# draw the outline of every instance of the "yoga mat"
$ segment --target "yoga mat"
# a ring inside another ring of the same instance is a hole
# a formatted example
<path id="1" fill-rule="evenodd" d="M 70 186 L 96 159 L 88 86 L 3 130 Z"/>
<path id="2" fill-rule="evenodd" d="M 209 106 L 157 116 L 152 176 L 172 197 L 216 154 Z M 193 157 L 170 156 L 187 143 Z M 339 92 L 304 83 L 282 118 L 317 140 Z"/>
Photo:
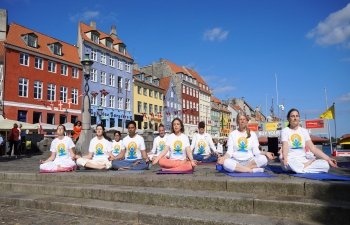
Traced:
<path id="1" fill-rule="evenodd" d="M 289 174 L 290 176 L 304 178 L 316 180 L 326 180 L 343 181 L 350 181 L 350 177 L 347 177 L 334 174 L 324 173 L 305 173 L 301 174 Z"/>
<path id="2" fill-rule="evenodd" d="M 266 166 L 265 169 L 276 173 L 287 174 L 287 175 L 294 174 L 294 172 L 292 171 L 289 172 L 283 171 L 281 167 L 279 166 Z"/>
<path id="3" fill-rule="evenodd" d="M 67 168 L 64 170 L 59 171 L 55 170 L 40 170 L 39 174 L 40 173 L 53 173 L 68 172 L 72 172 L 73 170 L 73 168 Z"/>
<path id="4" fill-rule="evenodd" d="M 277 175 L 269 174 L 264 172 L 256 173 L 245 173 L 233 172 L 229 172 L 223 169 L 222 165 L 217 165 L 216 168 L 219 172 L 226 174 L 226 175 L 238 178 L 272 178 L 277 177 Z"/>
<path id="5" fill-rule="evenodd" d="M 193 170 L 189 171 L 164 171 L 160 170 L 155 174 L 193 174 L 194 171 Z"/>
<path id="6" fill-rule="evenodd" d="M 121 171 L 115 170 L 117 171 L 111 171 L 107 173 L 113 175 L 120 174 L 140 174 L 146 172 L 143 170 L 127 170 Z"/>
<path id="7" fill-rule="evenodd" d="M 75 170 L 75 172 L 106 172 L 110 170 L 107 169 L 100 169 L 102 170 L 96 169 L 81 169 L 79 170 Z"/>

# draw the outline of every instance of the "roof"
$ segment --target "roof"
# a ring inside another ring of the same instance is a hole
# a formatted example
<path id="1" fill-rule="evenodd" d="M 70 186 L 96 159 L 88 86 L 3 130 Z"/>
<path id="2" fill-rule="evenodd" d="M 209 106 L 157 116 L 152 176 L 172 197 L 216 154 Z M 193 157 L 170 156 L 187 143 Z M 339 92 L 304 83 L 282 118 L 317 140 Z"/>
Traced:
<path id="1" fill-rule="evenodd" d="M 169 77 L 161 78 L 160 81 L 160 87 L 164 89 L 165 91 L 165 93 L 167 93 L 170 86 L 170 82 L 172 77 L 170 75 Z"/>
<path id="2" fill-rule="evenodd" d="M 311 135 L 310 134 L 311 141 L 314 143 L 325 143 L 329 142 L 329 139 L 319 137 Z"/>
<path id="3" fill-rule="evenodd" d="M 208 94 L 212 94 L 210 92 L 209 86 L 207 84 L 197 72 L 191 69 L 186 68 L 189 72 L 197 81 L 199 83 L 203 84 L 208 87 L 208 90 L 202 86 L 199 86 L 201 91 L 202 91 Z"/>
<path id="4" fill-rule="evenodd" d="M 138 75 L 136 74 L 134 74 L 133 77 L 134 80 L 136 81 L 147 85 L 153 87 L 164 90 L 165 89 L 159 86 L 154 85 L 153 83 L 149 83 L 141 80 L 136 77 L 135 75 Z M 137 73 L 139 74 L 141 73 Z"/>
<path id="5" fill-rule="evenodd" d="M 189 76 L 192 76 L 189 72 L 182 67 L 175 64 L 167 60 L 164 60 L 172 70 L 176 73 L 181 73 L 185 74 Z"/>
<path id="6" fill-rule="evenodd" d="M 125 44 L 120 39 L 113 37 L 106 33 L 81 22 L 79 22 L 80 32 L 83 39 L 88 42 L 98 46 L 111 52 L 113 52 L 119 55 L 124 56 L 128 58 L 132 59 L 127 50 L 125 55 L 121 53 L 116 49 L 115 48 L 111 49 L 102 43 L 101 42 L 98 44 L 92 41 L 86 34 L 87 33 L 91 31 L 97 31 L 100 35 L 100 40 L 109 37 L 107 38 L 111 38 L 113 41 L 113 45 L 118 44 Z"/>
<path id="7" fill-rule="evenodd" d="M 221 103 L 221 101 L 219 99 L 212 96 L 211 97 L 211 101 L 213 101 L 215 103 Z"/>
<path id="8" fill-rule="evenodd" d="M 33 30 L 22 26 L 13 22 L 10 26 L 8 34 L 6 38 L 5 44 L 15 46 L 29 51 L 34 52 L 48 56 L 80 65 L 81 64 L 80 59 L 78 53 L 78 47 L 59 40 Z M 28 34 L 33 32 L 38 38 L 37 42 L 38 48 L 28 47 L 20 35 Z M 51 44 L 56 43 L 59 42 L 62 46 L 62 55 L 60 56 L 55 54 L 49 49 L 48 45 Z"/>
<path id="9" fill-rule="evenodd" d="M 240 111 L 244 111 L 243 110 L 240 106 L 236 105 L 233 105 L 233 108 Z"/>

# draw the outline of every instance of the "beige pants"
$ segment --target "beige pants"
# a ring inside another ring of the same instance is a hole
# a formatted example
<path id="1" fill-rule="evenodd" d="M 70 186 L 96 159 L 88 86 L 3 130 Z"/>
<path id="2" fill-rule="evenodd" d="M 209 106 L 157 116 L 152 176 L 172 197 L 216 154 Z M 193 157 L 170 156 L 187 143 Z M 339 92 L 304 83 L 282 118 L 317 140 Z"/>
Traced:
<path id="1" fill-rule="evenodd" d="M 76 160 L 78 166 L 86 167 L 85 166 L 86 163 L 90 163 L 94 165 L 106 165 L 106 169 L 110 169 L 112 167 L 112 163 L 107 159 L 90 159 L 82 158 L 78 158 L 77 161 Z"/>

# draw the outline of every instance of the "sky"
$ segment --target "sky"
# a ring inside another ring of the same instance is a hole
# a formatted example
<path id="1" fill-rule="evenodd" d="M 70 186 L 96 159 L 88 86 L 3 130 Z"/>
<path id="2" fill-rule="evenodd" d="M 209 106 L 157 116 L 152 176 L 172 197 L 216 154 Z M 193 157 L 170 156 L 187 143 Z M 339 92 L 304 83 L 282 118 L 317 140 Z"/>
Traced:
<path id="1" fill-rule="evenodd" d="M 0 7 L 8 10 L 8 24 L 13 22 L 71 44 L 77 43 L 78 20 L 88 24 L 92 20 L 96 21 L 96 28 L 109 34 L 111 25 L 116 25 L 118 37 L 125 43 L 130 54 L 139 65 L 143 66 L 166 59 L 180 66 L 193 67 L 214 92 L 214 96 L 222 100 L 230 98 L 244 98 L 248 104 L 254 108 L 260 106 L 263 113 L 269 115 L 271 106 L 273 106 L 276 117 L 286 118 L 287 113 L 292 107 L 299 110 L 301 119 L 316 119 L 329 107 L 335 102 L 336 137 L 350 133 L 350 1 L 339 0 L 335 1 L 325 0 L 246 0 L 125 0 L 112 1 L 102 0 L 97 1 L 87 0 L 83 1 L 21 0 L 0 0 Z M 335 136 L 334 120 L 331 120 L 331 135 Z M 278 109 L 277 105 L 284 105 L 284 111 Z"/>

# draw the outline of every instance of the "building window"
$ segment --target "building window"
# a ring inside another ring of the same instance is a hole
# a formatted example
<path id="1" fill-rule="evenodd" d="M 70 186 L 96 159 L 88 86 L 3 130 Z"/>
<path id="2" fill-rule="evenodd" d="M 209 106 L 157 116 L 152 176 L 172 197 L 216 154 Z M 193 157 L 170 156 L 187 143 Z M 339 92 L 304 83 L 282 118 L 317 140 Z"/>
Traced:
<path id="1" fill-rule="evenodd" d="M 92 95 L 91 97 L 91 105 L 97 105 L 97 96 L 93 97 Z"/>
<path id="2" fill-rule="evenodd" d="M 41 121 L 42 113 L 41 112 L 33 112 L 33 124 L 38 123 L 43 121 Z"/>
<path id="3" fill-rule="evenodd" d="M 189 87 L 186 87 L 186 94 L 189 95 Z"/>
<path id="4" fill-rule="evenodd" d="M 147 95 L 147 91 L 148 89 L 147 88 L 143 88 L 143 93 L 146 97 Z"/>
<path id="5" fill-rule="evenodd" d="M 130 99 L 126 99 L 126 110 L 130 110 Z"/>
<path id="6" fill-rule="evenodd" d="M 55 99 L 56 85 L 54 84 L 48 84 L 47 87 L 47 100 L 51 101 L 55 101 Z"/>
<path id="7" fill-rule="evenodd" d="M 93 82 L 97 82 L 97 70 L 93 68 L 93 70 L 92 68 L 90 73 L 91 77 L 90 75 L 91 78 L 92 83 Z"/>
<path id="8" fill-rule="evenodd" d="M 157 113 L 158 111 L 158 106 L 156 105 L 154 105 L 154 112 Z"/>
<path id="9" fill-rule="evenodd" d="M 101 53 L 101 64 L 107 65 L 106 64 L 106 53 Z"/>
<path id="10" fill-rule="evenodd" d="M 144 103 L 144 113 L 147 113 L 147 103 Z"/>
<path id="11" fill-rule="evenodd" d="M 149 96 L 152 97 L 153 95 L 153 91 L 151 90 L 149 90 Z"/>
<path id="12" fill-rule="evenodd" d="M 154 98 L 158 98 L 158 92 L 156 90 L 154 93 Z"/>
<path id="13" fill-rule="evenodd" d="M 130 63 L 125 63 L 125 68 L 126 72 L 130 72 L 130 67 L 131 69 Z"/>
<path id="14" fill-rule="evenodd" d="M 183 84 L 182 88 L 183 87 L 182 89 L 184 94 L 186 89 L 186 88 Z"/>
<path id="15" fill-rule="evenodd" d="M 61 56 L 62 54 L 62 45 L 59 43 L 55 43 L 50 45 L 49 46 L 49 47 L 51 51 L 53 54 Z"/>
<path id="16" fill-rule="evenodd" d="M 35 48 L 37 48 L 37 41 L 38 37 L 34 34 L 28 34 L 28 46 Z"/>
<path id="17" fill-rule="evenodd" d="M 74 88 L 72 88 L 71 91 L 71 95 L 72 103 L 74 104 L 78 104 L 78 89 Z"/>
<path id="18" fill-rule="evenodd" d="M 34 81 L 34 98 L 37 99 L 42 99 L 42 95 L 43 83 L 39 81 Z"/>
<path id="19" fill-rule="evenodd" d="M 153 113 L 153 104 L 149 104 L 149 114 Z"/>
<path id="20" fill-rule="evenodd" d="M 71 115 L 71 123 L 74 123 L 78 121 L 78 117 L 73 115 Z"/>
<path id="21" fill-rule="evenodd" d="M 138 94 L 141 94 L 141 88 L 142 87 L 138 86 Z"/>
<path id="22" fill-rule="evenodd" d="M 160 92 L 159 99 L 163 100 L 163 94 L 161 93 Z"/>
<path id="23" fill-rule="evenodd" d="M 173 108 L 173 102 L 170 102 L 170 107 Z"/>
<path id="24" fill-rule="evenodd" d="M 129 91 L 130 91 L 130 80 L 126 78 L 125 81 L 126 90 Z"/>
<path id="25" fill-rule="evenodd" d="M 65 103 L 67 102 L 67 96 L 68 88 L 63 86 L 61 86 L 60 89 L 60 100 Z"/>
<path id="26" fill-rule="evenodd" d="M 43 70 L 43 59 L 41 58 L 35 57 L 35 67 L 36 69 L 40 69 Z"/>
<path id="27" fill-rule="evenodd" d="M 30 66 L 29 65 L 29 55 L 22 53 L 20 53 L 20 65 Z"/>
<path id="28" fill-rule="evenodd" d="M 119 45 L 119 52 L 125 55 L 125 47 L 123 45 Z"/>
<path id="29" fill-rule="evenodd" d="M 115 66 L 115 59 L 112 57 L 110 57 L 109 60 L 109 66 L 114 68 Z"/>
<path id="30" fill-rule="evenodd" d="M 109 98 L 109 104 L 110 108 L 115 108 L 115 97 L 112 95 L 110 95 Z"/>
<path id="31" fill-rule="evenodd" d="M 124 69 L 122 67 L 122 61 L 118 60 L 118 69 L 120 70 Z"/>
<path id="32" fill-rule="evenodd" d="M 22 97 L 28 97 L 28 79 L 23 78 L 19 78 L 19 96 Z"/>
<path id="33" fill-rule="evenodd" d="M 102 95 L 101 96 L 100 100 L 101 104 L 100 104 L 102 107 L 106 107 L 106 96 Z"/>
<path id="34" fill-rule="evenodd" d="M 122 77 L 118 77 L 118 92 L 121 93 L 122 93 Z"/>
<path id="35" fill-rule="evenodd" d="M 51 61 L 48 61 L 48 71 L 51 72 L 56 73 L 56 63 Z"/>
<path id="36" fill-rule="evenodd" d="M 72 68 L 72 77 L 75 78 L 79 78 L 79 70 L 76 68 Z"/>
<path id="37" fill-rule="evenodd" d="M 109 74 L 109 85 L 113 87 L 115 86 L 115 78 L 114 74 Z"/>
<path id="38" fill-rule="evenodd" d="M 97 61 L 97 50 L 95 49 L 91 49 L 91 55 L 90 56 L 93 61 Z"/>
<path id="39" fill-rule="evenodd" d="M 119 97 L 118 100 L 118 109 L 123 109 L 123 105 L 122 107 L 123 103 L 123 98 Z"/>
<path id="40" fill-rule="evenodd" d="M 171 106 L 170 105 L 168 100 L 167 103 L 167 107 Z"/>
<path id="41" fill-rule="evenodd" d="M 102 71 L 101 72 L 101 84 L 106 84 L 106 72 Z"/>
<path id="42" fill-rule="evenodd" d="M 138 113 L 142 113 L 142 104 L 139 100 L 138 103 Z"/>
<path id="43" fill-rule="evenodd" d="M 109 49 L 113 49 L 112 41 L 106 40 L 106 45 Z"/>
<path id="44" fill-rule="evenodd" d="M 53 124 L 54 126 L 55 122 L 55 114 L 47 113 L 47 119 L 46 123 L 49 124 Z"/>
<path id="45" fill-rule="evenodd" d="M 163 107 L 161 106 L 159 106 L 159 111 L 162 115 L 163 113 Z"/>
<path id="46" fill-rule="evenodd" d="M 186 102 L 185 98 L 184 100 L 183 98 L 183 108 L 185 108 Z"/>
<path id="47" fill-rule="evenodd" d="M 99 36 L 97 34 L 93 33 L 91 35 L 91 40 L 96 43 L 99 44 Z"/>
<path id="48" fill-rule="evenodd" d="M 68 75 L 67 70 L 68 72 L 68 67 L 66 65 L 62 65 L 61 63 L 61 75 L 63 75 L 67 76 Z"/>

